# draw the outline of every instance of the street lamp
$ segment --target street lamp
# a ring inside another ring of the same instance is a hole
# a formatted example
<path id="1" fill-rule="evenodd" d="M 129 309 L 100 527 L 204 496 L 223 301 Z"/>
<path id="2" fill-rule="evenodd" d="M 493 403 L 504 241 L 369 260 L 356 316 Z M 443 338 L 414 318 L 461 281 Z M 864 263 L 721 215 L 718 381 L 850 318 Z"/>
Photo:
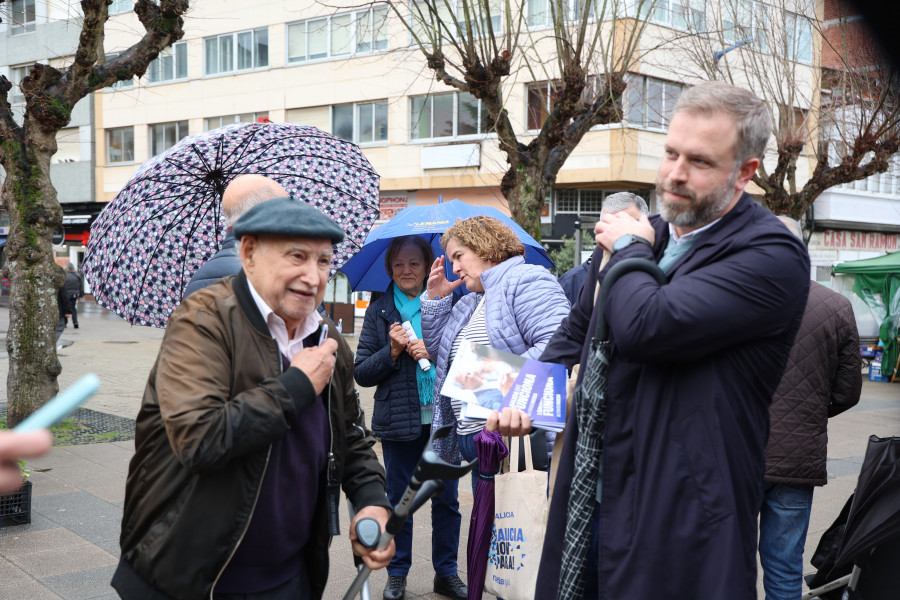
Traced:
<path id="1" fill-rule="evenodd" d="M 739 48 L 753 41 L 755 38 L 748 38 L 743 40 L 742 40 L 731 46 L 723 50 L 719 50 L 714 53 L 714 58 L 716 63 L 728 52 L 735 49 Z"/>

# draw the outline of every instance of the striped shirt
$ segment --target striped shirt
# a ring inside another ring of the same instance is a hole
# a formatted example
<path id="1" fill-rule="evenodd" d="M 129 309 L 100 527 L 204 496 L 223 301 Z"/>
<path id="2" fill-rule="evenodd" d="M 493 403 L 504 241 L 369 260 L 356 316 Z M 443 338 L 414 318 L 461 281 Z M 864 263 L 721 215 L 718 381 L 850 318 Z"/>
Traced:
<path id="1" fill-rule="evenodd" d="M 469 321 L 459 332 L 453 342 L 450 353 L 450 365 L 453 361 L 463 340 L 478 344 L 490 346 L 490 341 L 487 328 L 485 314 L 485 296 L 482 297 Z M 457 423 L 457 435 L 464 435 L 476 433 L 484 427 L 484 421 L 477 419 L 460 419 L 462 400 L 451 399 L 451 404 Z"/>

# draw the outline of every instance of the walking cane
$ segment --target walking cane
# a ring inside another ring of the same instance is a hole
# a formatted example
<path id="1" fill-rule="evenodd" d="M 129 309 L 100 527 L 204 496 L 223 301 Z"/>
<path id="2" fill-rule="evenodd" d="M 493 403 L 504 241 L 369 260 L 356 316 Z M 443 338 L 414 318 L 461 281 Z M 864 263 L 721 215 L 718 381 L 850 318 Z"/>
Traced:
<path id="1" fill-rule="evenodd" d="M 442 492 L 444 488 L 444 479 L 459 479 L 472 470 L 477 464 L 477 459 L 466 465 L 455 465 L 442 460 L 433 449 L 433 440 L 445 437 L 451 433 L 454 425 L 448 425 L 433 431 L 428 443 L 415 469 L 410 482 L 400 501 L 394 508 L 383 533 L 378 540 L 377 549 L 385 549 L 401 529 L 407 518 L 432 497 Z M 371 571 L 364 563 L 359 568 L 358 574 L 342 600 L 353 600 L 359 594 Z M 357 537 L 365 545 L 364 538 L 368 540 L 375 539 L 371 533 L 369 519 L 362 519 L 356 524 Z"/>

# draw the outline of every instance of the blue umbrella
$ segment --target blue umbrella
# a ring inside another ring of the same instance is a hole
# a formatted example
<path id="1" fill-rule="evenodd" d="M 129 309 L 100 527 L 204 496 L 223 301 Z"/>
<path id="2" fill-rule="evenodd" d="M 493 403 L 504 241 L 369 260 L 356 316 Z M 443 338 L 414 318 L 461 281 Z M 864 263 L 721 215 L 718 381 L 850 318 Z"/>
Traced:
<path id="1" fill-rule="evenodd" d="M 526 247 L 525 258 L 526 262 L 550 268 L 555 267 L 542 246 L 521 227 L 500 211 L 491 207 L 469 205 L 459 200 L 452 200 L 434 205 L 409 207 L 398 212 L 389 222 L 379 226 L 370 232 L 362 248 L 338 270 L 346 275 L 353 290 L 385 291 L 391 282 L 384 265 L 386 251 L 392 239 L 409 235 L 418 235 L 430 243 L 436 257 L 444 254 L 440 244 L 441 235 L 458 220 L 476 216 L 488 216 L 496 218 L 511 228 Z M 456 279 L 448 273 L 448 279 Z M 449 270 L 449 261 L 445 265 Z"/>

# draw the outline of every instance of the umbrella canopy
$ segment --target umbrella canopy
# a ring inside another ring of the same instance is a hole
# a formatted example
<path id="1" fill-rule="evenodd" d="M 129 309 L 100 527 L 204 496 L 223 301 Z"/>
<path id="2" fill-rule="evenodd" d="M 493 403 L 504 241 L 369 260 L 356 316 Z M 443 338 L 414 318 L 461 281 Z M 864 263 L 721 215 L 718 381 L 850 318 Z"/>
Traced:
<path id="1" fill-rule="evenodd" d="M 458 220 L 476 216 L 488 216 L 496 218 L 511 228 L 526 247 L 525 258 L 526 262 L 551 268 L 555 266 L 548 256 L 544 247 L 510 218 L 495 208 L 470 205 L 458 200 L 452 200 L 434 205 L 409 207 L 398 212 L 391 221 L 372 230 L 360 251 L 340 269 L 346 275 L 353 290 L 385 291 L 391 282 L 384 265 L 387 248 L 394 238 L 409 235 L 418 235 L 430 243 L 436 257 L 444 254 L 440 244 L 441 235 Z"/>
<path id="2" fill-rule="evenodd" d="M 837 558 L 835 562 L 838 566 L 864 558 L 873 548 L 886 541 L 900 535 L 900 437 L 882 438 L 872 435 L 869 440 Z"/>
<path id="3" fill-rule="evenodd" d="M 644 271 L 654 276 L 660 284 L 665 283 L 665 274 L 655 263 L 642 259 L 625 259 L 611 268 L 603 280 L 598 307 L 597 330 L 592 340 L 583 379 L 575 391 L 573 401 L 578 430 L 575 453 L 574 468 L 567 510 L 558 597 L 575 600 L 583 597 L 587 555 L 589 550 L 603 446 L 603 437 L 605 429 L 607 382 L 610 354 L 610 344 L 603 310 L 608 292 L 617 279 L 626 273 L 636 270 Z"/>
<path id="4" fill-rule="evenodd" d="M 467 545 L 468 599 L 473 600 L 480 599 L 483 593 L 492 529 L 494 521 L 494 480 L 480 477 L 476 484 Z M 482 429 L 473 439 L 478 459 L 479 469 L 482 473 L 496 472 L 504 458 L 509 455 L 509 450 L 503 442 L 501 434 L 495 431 L 489 431 Z"/>
<path id="5" fill-rule="evenodd" d="M 347 238 L 335 248 L 332 273 L 358 250 L 378 215 L 379 177 L 357 146 L 312 127 L 286 123 L 239 123 L 182 139 L 174 147 L 144 163 L 93 223 L 83 271 L 98 303 L 134 324 L 164 327 L 170 314 L 181 301 L 183 292 L 193 273 L 219 249 L 226 228 L 220 207 L 222 194 L 229 182 L 238 175 L 256 173 L 276 180 L 291 194 L 320 209 L 345 230 Z"/>

